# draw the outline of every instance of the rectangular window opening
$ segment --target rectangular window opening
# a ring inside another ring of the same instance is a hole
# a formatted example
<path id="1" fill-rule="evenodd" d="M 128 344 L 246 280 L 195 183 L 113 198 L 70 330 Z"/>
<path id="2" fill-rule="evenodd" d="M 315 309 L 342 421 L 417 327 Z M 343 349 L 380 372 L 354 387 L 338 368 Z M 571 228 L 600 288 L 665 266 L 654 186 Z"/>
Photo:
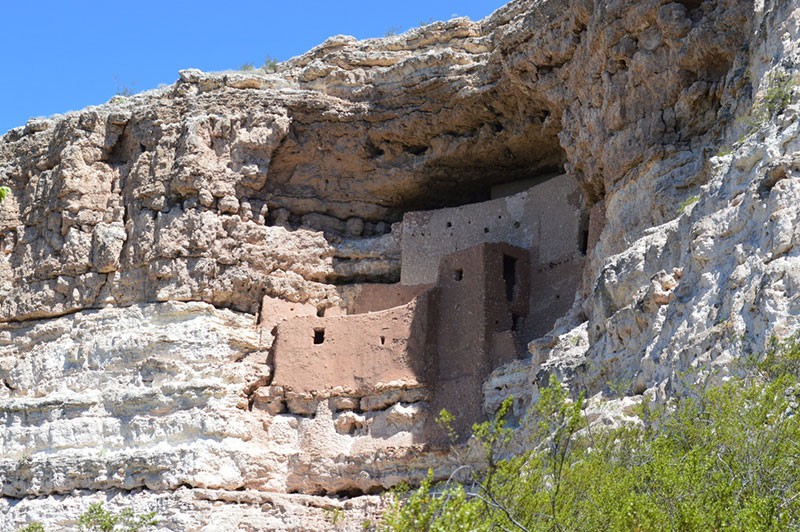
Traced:
<path id="1" fill-rule="evenodd" d="M 324 342 L 325 338 L 325 329 L 323 328 L 315 328 L 314 331 L 314 344 L 321 344 Z"/>
<path id="2" fill-rule="evenodd" d="M 508 255 L 503 254 L 503 277 L 505 284 L 506 298 L 508 302 L 513 302 L 517 281 L 516 277 L 517 273 L 516 271 L 517 259 Z"/>
<path id="3" fill-rule="evenodd" d="M 453 279 L 456 281 L 461 281 L 463 278 L 463 269 L 455 269 L 453 273 Z"/>
<path id="4" fill-rule="evenodd" d="M 589 230 L 585 230 L 581 232 L 581 238 L 579 246 L 579 251 L 582 255 L 586 255 L 588 251 L 589 237 Z"/>

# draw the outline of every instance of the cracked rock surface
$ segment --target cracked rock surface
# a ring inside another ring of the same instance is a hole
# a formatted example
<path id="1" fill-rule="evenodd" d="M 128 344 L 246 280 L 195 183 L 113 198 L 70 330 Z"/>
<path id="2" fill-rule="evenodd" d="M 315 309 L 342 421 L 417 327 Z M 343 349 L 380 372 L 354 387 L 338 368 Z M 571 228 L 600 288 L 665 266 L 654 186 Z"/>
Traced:
<path id="1" fill-rule="evenodd" d="M 430 466 L 442 477 L 454 468 L 453 456 L 420 443 L 418 428 L 430 414 L 423 394 L 401 389 L 366 398 L 295 397 L 270 385 L 270 328 L 258 324 L 264 296 L 297 304 L 311 312 L 343 306 L 358 284 L 400 280 L 401 219 L 404 212 L 486 201 L 492 186 L 567 173 L 579 181 L 590 216 L 591 243 L 575 303 L 546 336 L 530 339 L 531 358 L 500 367 L 484 384 L 484 405 L 490 414 L 509 393 L 519 398 L 518 412 L 536 398 L 537 387 L 552 372 L 593 396 L 591 417 L 612 423 L 643 397 L 668 398 L 692 379 L 721 378 L 736 370 L 736 361 L 797 330 L 800 259 L 800 136 L 795 86 L 800 80 L 800 6 L 790 1 L 705 1 L 515 0 L 480 22 L 461 19 L 431 24 L 398 36 L 362 41 L 339 35 L 268 73 L 182 71 L 176 84 L 70 114 L 32 121 L 0 137 L 0 181 L 14 192 L 0 207 L 0 531 L 11 531 L 34 519 L 53 529 L 70 529 L 91 501 L 160 512 L 164 530 L 333 530 L 332 513 L 343 511 L 342 530 L 362 530 L 384 504 L 375 494 L 400 482 L 422 479 Z M 776 79 L 789 79 L 787 105 L 764 116 L 763 108 Z M 612 390 L 624 389 L 622 398 L 607 402 Z"/>

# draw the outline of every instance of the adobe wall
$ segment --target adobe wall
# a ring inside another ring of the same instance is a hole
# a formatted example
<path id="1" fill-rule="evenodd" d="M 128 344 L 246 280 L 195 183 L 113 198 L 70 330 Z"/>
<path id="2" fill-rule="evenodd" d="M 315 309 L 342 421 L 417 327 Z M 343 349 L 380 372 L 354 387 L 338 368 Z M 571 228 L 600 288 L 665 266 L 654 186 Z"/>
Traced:
<path id="1" fill-rule="evenodd" d="M 321 397 L 348 394 L 359 397 L 381 393 L 387 384 L 401 382 L 410 387 L 423 386 L 432 392 L 431 413 L 446 409 L 455 415 L 454 430 L 466 437 L 473 423 L 483 418 L 483 382 L 494 369 L 526 353 L 526 342 L 549 331 L 558 317 L 568 312 L 580 283 L 589 230 L 588 219 L 581 211 L 581 197 L 576 180 L 560 175 L 519 193 L 477 204 L 435 211 L 407 213 L 403 218 L 401 283 L 391 284 L 363 284 L 340 288 L 341 297 L 348 316 L 310 315 L 292 318 L 277 325 L 271 352 L 275 371 L 272 384 L 291 392 Z M 432 424 L 425 429 L 427 442 L 443 444 L 448 440 L 440 428 Z M 270 301 L 264 301 L 264 318 L 287 310 Z M 513 188 L 495 190 L 497 194 L 513 192 Z M 312 314 L 309 309 L 299 308 L 301 313 Z M 314 413 L 311 405 L 302 412 Z"/>
<path id="2" fill-rule="evenodd" d="M 557 264 L 576 259 L 585 238 L 581 224 L 581 194 L 576 180 L 568 175 L 561 175 L 548 180 L 520 193 L 480 203 L 445 209 L 406 213 L 403 219 L 401 271 L 401 283 L 407 285 L 435 283 L 439 261 L 445 256 L 484 243 L 507 243 L 529 250 L 537 248 L 536 262 L 541 265 Z"/>
<path id="3" fill-rule="evenodd" d="M 484 244 L 443 257 L 439 265 L 436 309 L 435 350 L 437 365 L 433 411 L 438 413 L 443 407 L 456 416 L 454 428 L 461 435 L 468 434 L 472 424 L 483 417 L 482 384 L 489 373 L 497 367 L 512 360 L 525 351 L 515 330 L 527 316 L 531 277 L 529 255 L 526 250 L 506 244 Z"/>
<path id="4" fill-rule="evenodd" d="M 433 392 L 432 413 L 445 408 L 456 416 L 454 427 L 460 435 L 467 435 L 472 424 L 483 417 L 482 384 L 491 371 L 525 352 L 520 329 L 528 314 L 531 274 L 530 256 L 527 250 L 501 243 L 480 245 L 444 257 L 439 264 L 437 284 L 404 305 L 382 311 L 334 317 L 297 316 L 276 325 L 271 354 L 275 371 L 272 384 L 294 394 L 308 394 L 318 397 L 349 395 L 363 397 L 402 383 L 407 387 L 425 386 Z M 405 297 L 410 293 L 396 286 L 387 285 L 368 294 L 376 300 L 383 292 L 392 297 Z M 445 435 L 432 423 L 426 430 L 428 442 L 446 443 Z"/>
<path id="5" fill-rule="evenodd" d="M 339 293 L 344 303 L 347 314 L 359 314 L 384 310 L 406 304 L 434 285 L 419 285 L 407 286 L 400 283 L 385 284 L 381 283 L 358 283 L 360 284 L 348 285 L 340 288 Z"/>
<path id="6" fill-rule="evenodd" d="M 547 264 L 541 265 L 533 269 L 531 276 L 531 288 L 528 309 L 528 315 L 520 331 L 523 336 L 529 340 L 543 336 L 549 332 L 558 318 L 564 316 L 571 308 L 576 294 L 581 284 L 584 262 L 585 258 L 581 257 L 564 263 L 551 265 Z"/>
<path id="7" fill-rule="evenodd" d="M 381 384 L 402 381 L 411 386 L 429 381 L 431 360 L 426 356 L 428 331 L 429 297 L 424 294 L 406 305 L 383 311 L 359 315 L 328 317 L 307 316 L 290 319 L 276 326 L 272 352 L 275 373 L 272 384 L 294 392 L 323 394 L 340 387 L 344 392 L 362 396 L 375 391 Z"/>
<path id="8" fill-rule="evenodd" d="M 258 321 L 259 325 L 268 330 L 270 330 L 279 323 L 293 317 L 300 316 L 315 316 L 317 313 L 317 308 L 313 305 L 306 303 L 291 302 L 283 299 L 271 297 L 265 295 L 262 300 Z"/>

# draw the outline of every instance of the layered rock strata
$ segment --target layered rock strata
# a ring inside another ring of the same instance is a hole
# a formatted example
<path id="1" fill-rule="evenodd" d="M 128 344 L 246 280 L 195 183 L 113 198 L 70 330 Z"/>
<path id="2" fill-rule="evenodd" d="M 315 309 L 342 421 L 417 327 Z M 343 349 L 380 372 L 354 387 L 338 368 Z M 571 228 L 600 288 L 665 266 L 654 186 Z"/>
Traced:
<path id="1" fill-rule="evenodd" d="M 2 496 L 0 530 L 13 530 L 35 518 L 53 529 L 69 529 L 91 500 L 160 511 L 164 530 L 302 530 L 307 528 L 360 530 L 382 503 L 367 494 L 422 477 L 430 466 L 441 476 L 453 469 L 455 457 L 414 440 L 413 433 L 430 411 L 411 386 L 361 399 L 357 410 L 342 400 L 314 402 L 304 414 L 287 413 L 272 386 L 271 331 L 284 314 L 378 311 L 374 301 L 358 300 L 365 283 L 392 283 L 403 278 L 403 215 L 409 211 L 459 206 L 491 199 L 492 188 L 546 180 L 565 171 L 580 184 L 586 258 L 573 294 L 542 331 L 528 331 L 532 356 L 498 368 L 482 386 L 487 413 L 512 393 L 522 410 L 551 371 L 593 396 L 592 418 L 613 420 L 604 404 L 623 412 L 643 397 L 666 398 L 694 379 L 724 378 L 742 357 L 763 350 L 773 336 L 784 337 L 797 330 L 798 112 L 796 97 L 800 8 L 793 2 L 681 1 L 649 0 L 641 2 L 515 0 L 480 23 L 457 18 L 384 39 L 360 41 L 340 35 L 269 73 L 183 71 L 174 85 L 63 116 L 33 120 L 0 139 L 0 180 L 14 192 L 0 207 L 0 391 Z M 611 388 L 627 395 L 608 404 Z M 393 294 L 397 305 L 414 293 Z"/>

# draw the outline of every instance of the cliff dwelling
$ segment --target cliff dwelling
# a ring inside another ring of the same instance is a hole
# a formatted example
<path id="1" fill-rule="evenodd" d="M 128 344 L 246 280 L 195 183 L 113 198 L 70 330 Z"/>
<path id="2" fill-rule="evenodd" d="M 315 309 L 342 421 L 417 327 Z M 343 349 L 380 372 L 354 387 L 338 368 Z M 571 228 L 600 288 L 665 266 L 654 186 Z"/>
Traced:
<path id="1" fill-rule="evenodd" d="M 13 532 L 37 519 L 48 530 L 70 530 L 90 504 L 103 501 L 111 510 L 157 511 L 164 530 L 363 530 L 367 519 L 376 528 L 387 499 L 375 496 L 397 485 L 446 480 L 465 465 L 480 470 L 483 447 L 467 440 L 472 422 L 490 418 L 513 395 L 512 424 L 538 401 L 551 376 L 563 384 L 589 427 L 647 426 L 636 419 L 644 405 L 665 406 L 716 381 L 734 385 L 744 363 L 800 330 L 800 8 L 797 2 L 570 2 L 515 0 L 480 22 L 458 17 L 374 40 L 337 35 L 274 68 L 218 72 L 182 69 L 173 84 L 50 118 L 34 118 L 0 136 L 0 184 L 12 190 L 0 205 L 0 532 Z M 797 384 L 793 393 L 758 393 L 783 400 L 773 419 L 796 421 Z M 451 411 L 462 445 L 451 446 L 434 419 L 441 408 Z M 508 453 L 542 447 L 520 421 Z M 635 474 L 615 492 L 634 496 L 642 501 Z M 680 473 L 651 476 L 661 501 L 662 478 L 686 479 Z M 686 498 L 693 514 L 707 514 L 695 502 L 707 495 Z M 509 490 L 545 494 L 552 486 L 546 473 L 540 490 Z M 793 483 L 794 453 L 781 477 Z M 596 460 L 632 453 L 594 453 Z M 565 513 L 574 514 L 570 497 L 564 496 Z"/>
<path id="2" fill-rule="evenodd" d="M 527 341 L 545 333 L 570 307 L 579 283 L 587 242 L 581 194 L 575 180 L 563 174 L 526 188 L 530 181 L 493 189 L 496 199 L 455 207 L 405 213 L 401 223 L 401 271 L 399 283 L 363 283 L 341 306 L 316 313 L 311 305 L 295 305 L 291 308 L 266 296 L 262 312 L 262 324 L 274 325 L 270 357 L 274 368 L 273 389 L 287 398 L 286 404 L 275 407 L 275 411 L 311 416 L 319 400 L 331 398 L 362 412 L 370 397 L 393 396 L 379 404 L 428 402 L 433 413 L 445 408 L 457 417 L 453 428 L 464 437 L 473 423 L 484 418 L 482 385 L 489 373 L 506 362 L 527 356 Z M 415 434 L 416 441 L 428 443 L 442 439 L 434 424 L 428 423 L 420 434 Z"/>

